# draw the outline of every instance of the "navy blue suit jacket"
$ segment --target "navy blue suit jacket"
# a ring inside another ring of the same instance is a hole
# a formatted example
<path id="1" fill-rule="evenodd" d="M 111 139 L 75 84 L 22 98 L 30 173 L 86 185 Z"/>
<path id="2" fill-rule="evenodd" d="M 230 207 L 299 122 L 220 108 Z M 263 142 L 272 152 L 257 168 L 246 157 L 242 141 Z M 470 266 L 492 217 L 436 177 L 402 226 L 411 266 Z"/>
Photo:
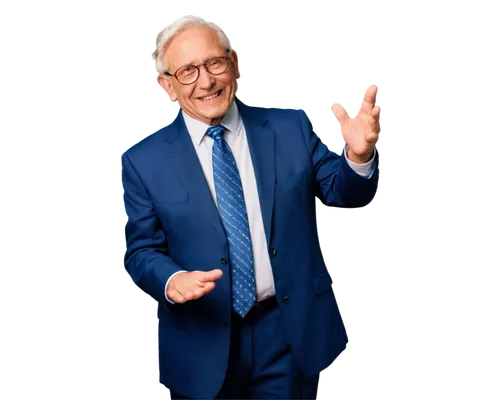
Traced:
<path id="1" fill-rule="evenodd" d="M 231 309 L 231 292 L 229 264 L 223 265 L 220 260 L 229 258 L 228 243 L 215 205 L 180 111 L 173 123 L 141 141 L 122 155 L 124 198 L 127 215 L 125 267 L 135 283 L 158 302 L 160 381 L 173 390 L 192 398 L 214 398 L 223 383 L 229 354 Z M 236 99 L 247 135 L 251 157 L 255 172 L 266 237 L 283 325 L 296 364 L 306 374 L 315 374 L 326 368 L 346 348 L 347 336 L 331 285 L 332 281 L 323 259 L 317 233 L 315 206 L 315 196 L 328 206 L 347 207 L 360 207 L 369 203 L 375 195 L 378 178 L 378 166 L 370 179 L 359 176 L 349 167 L 344 157 L 329 151 L 313 131 L 311 124 L 303 111 L 248 107 Z M 180 270 L 208 271 L 221 268 L 224 273 L 213 291 L 199 299 L 181 304 L 171 304 L 165 300 L 165 283 L 173 273 Z"/>

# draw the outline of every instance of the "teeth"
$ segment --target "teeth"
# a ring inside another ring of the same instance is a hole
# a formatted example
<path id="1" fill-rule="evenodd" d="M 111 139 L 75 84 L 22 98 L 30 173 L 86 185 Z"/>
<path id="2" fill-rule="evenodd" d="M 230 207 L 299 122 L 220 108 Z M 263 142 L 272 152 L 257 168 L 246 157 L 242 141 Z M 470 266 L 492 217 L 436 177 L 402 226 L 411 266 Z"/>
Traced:
<path id="1" fill-rule="evenodd" d="M 217 92 L 213 95 L 201 98 L 201 100 L 210 100 L 218 96 L 219 94 L 219 92 Z"/>

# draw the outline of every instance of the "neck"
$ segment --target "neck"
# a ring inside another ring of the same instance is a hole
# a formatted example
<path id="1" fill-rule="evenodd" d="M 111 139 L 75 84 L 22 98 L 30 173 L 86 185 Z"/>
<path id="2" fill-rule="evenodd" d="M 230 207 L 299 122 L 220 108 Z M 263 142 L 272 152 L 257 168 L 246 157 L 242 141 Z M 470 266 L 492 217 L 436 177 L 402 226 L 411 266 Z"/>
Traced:
<path id="1" fill-rule="evenodd" d="M 224 116 L 223 114 L 222 116 L 215 118 L 211 119 L 210 121 L 210 125 L 213 126 L 219 125 L 222 120 Z"/>

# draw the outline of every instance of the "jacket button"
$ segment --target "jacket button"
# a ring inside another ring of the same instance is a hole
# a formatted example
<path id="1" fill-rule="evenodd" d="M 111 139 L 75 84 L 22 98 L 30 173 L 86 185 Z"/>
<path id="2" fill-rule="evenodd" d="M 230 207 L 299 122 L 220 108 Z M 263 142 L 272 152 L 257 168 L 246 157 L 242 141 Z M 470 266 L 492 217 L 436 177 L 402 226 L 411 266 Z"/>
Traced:
<path id="1" fill-rule="evenodd" d="M 271 248 L 270 251 L 271 256 L 275 256 L 277 252 L 277 249 L 275 248 Z"/>
<path id="2" fill-rule="evenodd" d="M 226 265 L 228 262 L 226 258 L 222 258 L 220 261 L 220 262 L 222 265 Z"/>
<path id="3" fill-rule="evenodd" d="M 284 296 L 282 300 L 284 304 L 288 304 L 289 302 L 289 298 L 288 296 Z"/>

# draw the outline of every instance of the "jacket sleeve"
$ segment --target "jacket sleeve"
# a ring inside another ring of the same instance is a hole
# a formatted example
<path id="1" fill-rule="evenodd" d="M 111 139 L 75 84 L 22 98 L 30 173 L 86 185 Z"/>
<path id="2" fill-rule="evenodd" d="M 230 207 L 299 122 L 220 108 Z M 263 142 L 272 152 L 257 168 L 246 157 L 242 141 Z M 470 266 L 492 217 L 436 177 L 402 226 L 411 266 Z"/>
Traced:
<path id="1" fill-rule="evenodd" d="M 330 206 L 339 206 L 346 209 L 364 208 L 370 205 L 374 201 L 379 187 L 380 177 L 380 164 L 378 154 L 375 154 L 376 159 L 375 161 L 374 170 L 369 179 L 359 175 L 351 168 L 347 162 L 344 154 L 332 149 L 315 131 L 311 119 L 304 110 L 300 110 L 300 118 L 305 142 L 314 168 L 316 181 L 324 198 L 326 204 Z"/>
<path id="2" fill-rule="evenodd" d="M 183 269 L 168 256 L 168 245 L 159 220 L 155 212 L 153 203 L 137 172 L 126 153 L 122 157 L 122 180 L 124 191 L 124 200 L 128 221 L 125 228 L 127 250 L 124 258 L 125 268 L 133 280 L 140 288 L 162 304 L 173 306 L 166 299 L 165 289 L 167 281 L 172 274 Z"/>

